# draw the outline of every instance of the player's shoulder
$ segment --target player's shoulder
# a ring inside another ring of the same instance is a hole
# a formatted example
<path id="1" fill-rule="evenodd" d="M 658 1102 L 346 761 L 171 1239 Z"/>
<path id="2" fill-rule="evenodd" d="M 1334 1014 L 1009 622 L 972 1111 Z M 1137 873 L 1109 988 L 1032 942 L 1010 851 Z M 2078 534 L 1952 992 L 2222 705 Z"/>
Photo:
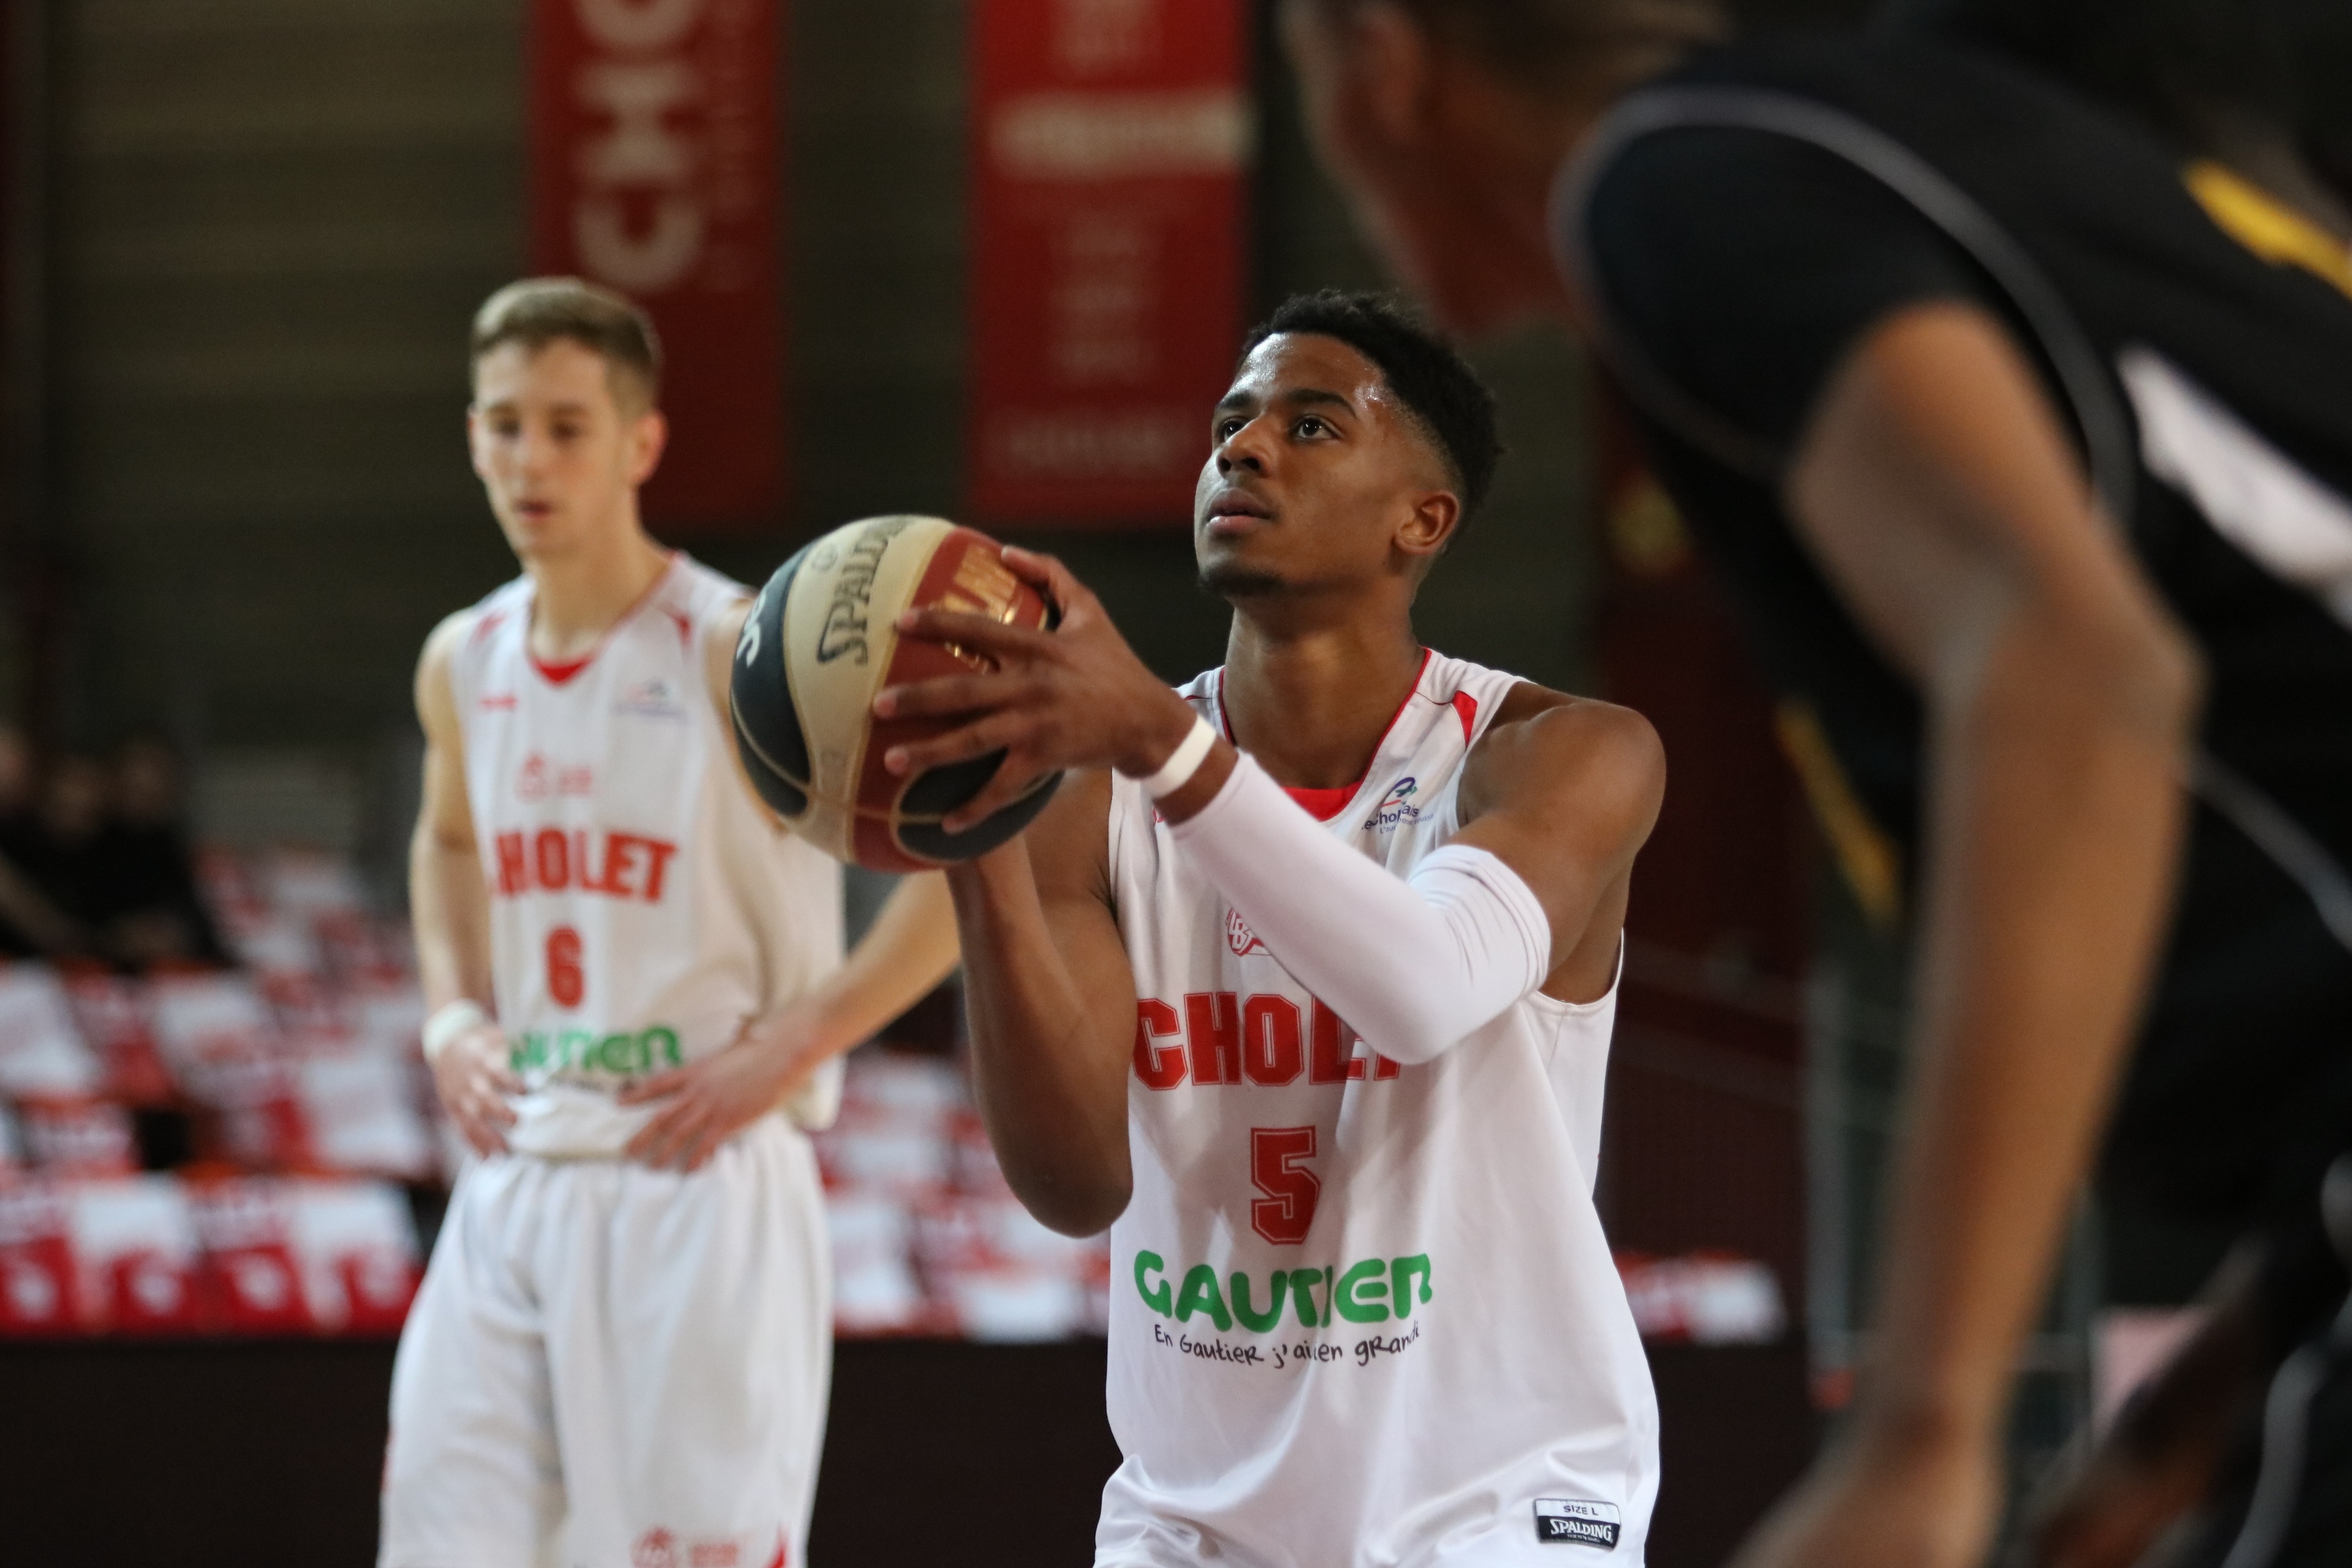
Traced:
<path id="1" fill-rule="evenodd" d="M 457 650 L 474 632 L 481 618 L 479 606 L 467 606 L 446 615 L 428 634 L 422 647 L 419 662 L 420 668 L 448 668 Z"/>
<path id="2" fill-rule="evenodd" d="M 679 552 L 660 586 L 660 608 L 700 646 L 706 662 L 722 663 L 730 653 L 753 595 L 747 585 Z"/>
<path id="3" fill-rule="evenodd" d="M 447 658 L 469 641 L 478 641 L 527 612 L 532 587 L 529 575 L 519 575 L 494 589 L 475 603 L 446 615 L 428 635 L 424 647 L 425 658 Z"/>
<path id="4" fill-rule="evenodd" d="M 526 616 L 530 585 L 528 576 L 520 576 L 499 587 L 477 603 L 446 615 L 426 637 L 421 648 L 415 673 L 416 698 L 421 710 L 432 714 L 452 692 L 452 683 L 467 653 L 479 648 L 504 625 L 520 622 Z"/>
<path id="5" fill-rule="evenodd" d="M 1665 752 L 1655 729 L 1638 710 L 1623 706 L 1517 679 L 1502 697 L 1493 719 L 1475 744 L 1466 765 L 1465 785 L 1486 796 L 1489 809 L 1505 800 L 1573 797 L 1585 810 L 1612 796 L 1637 813 L 1654 812 L 1665 784 Z"/>
<path id="6" fill-rule="evenodd" d="M 680 552 L 676 554 L 661 588 L 667 605 L 703 621 L 720 615 L 749 602 L 753 592 L 740 582 Z"/>
<path id="7" fill-rule="evenodd" d="M 444 616 L 426 637 L 420 654 L 419 670 L 449 668 L 465 647 L 487 637 L 516 612 L 528 589 L 528 579 L 518 578 L 491 592 L 481 600 Z"/>

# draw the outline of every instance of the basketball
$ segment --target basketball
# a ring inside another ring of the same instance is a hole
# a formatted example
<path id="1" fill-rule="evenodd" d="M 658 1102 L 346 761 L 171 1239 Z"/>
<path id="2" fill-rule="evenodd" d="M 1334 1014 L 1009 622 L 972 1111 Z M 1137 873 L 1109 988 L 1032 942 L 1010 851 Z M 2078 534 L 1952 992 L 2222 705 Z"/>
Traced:
<path id="1" fill-rule="evenodd" d="M 1000 545 L 982 532 L 934 517 L 894 515 L 853 521 L 808 544 L 775 572 L 753 605 L 739 639 L 730 683 L 730 708 L 739 752 L 758 793 L 794 832 L 836 858 L 878 870 L 905 872 L 971 858 L 1003 844 L 1027 825 L 1049 799 L 1060 775 L 1047 775 L 1010 805 L 964 833 L 949 834 L 940 821 L 979 792 L 1003 759 L 1002 751 L 903 778 L 887 772 L 882 760 L 891 745 L 929 738 L 962 721 L 950 717 L 877 719 L 872 700 L 887 687 L 992 667 L 982 656 L 947 644 L 898 637 L 895 621 L 907 608 L 929 607 L 980 613 L 1017 626 L 1044 627 L 1053 619 L 1043 595 L 1002 564 Z"/>

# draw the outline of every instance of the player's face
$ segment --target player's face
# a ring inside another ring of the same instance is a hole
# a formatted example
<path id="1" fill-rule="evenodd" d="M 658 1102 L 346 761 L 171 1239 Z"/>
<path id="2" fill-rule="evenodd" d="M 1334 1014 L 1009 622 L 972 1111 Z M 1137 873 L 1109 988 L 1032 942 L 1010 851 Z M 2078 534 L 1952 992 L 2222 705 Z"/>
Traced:
<path id="1" fill-rule="evenodd" d="M 1195 489 L 1195 552 L 1204 584 L 1228 598 L 1345 587 L 1388 576 L 1415 581 L 1454 527 L 1460 509 L 1433 446 L 1369 359 L 1336 339 L 1305 332 L 1273 335 L 1252 352 L 1212 417 L 1212 451 Z"/>
<path id="2" fill-rule="evenodd" d="M 1524 201 L 1496 172 L 1507 164 L 1489 137 L 1512 119 L 1507 92 L 1486 72 L 1437 48 L 1395 8 L 1353 14 L 1320 0 L 1286 0 L 1282 14 L 1286 43 L 1299 81 L 1306 126 L 1320 163 L 1345 193 L 1359 229 L 1450 329 L 1470 335 L 1489 332 L 1558 310 L 1559 290 L 1542 224 L 1543 190 Z"/>
<path id="3" fill-rule="evenodd" d="M 634 412 L 618 403 L 605 360 L 591 349 L 567 339 L 557 339 L 534 351 L 522 343 L 502 343 L 480 359 L 474 369 L 475 398 L 467 417 L 472 464 L 511 547 L 525 559 L 564 554 L 635 526 L 632 497 L 658 462 L 665 429 L 658 411 Z"/>

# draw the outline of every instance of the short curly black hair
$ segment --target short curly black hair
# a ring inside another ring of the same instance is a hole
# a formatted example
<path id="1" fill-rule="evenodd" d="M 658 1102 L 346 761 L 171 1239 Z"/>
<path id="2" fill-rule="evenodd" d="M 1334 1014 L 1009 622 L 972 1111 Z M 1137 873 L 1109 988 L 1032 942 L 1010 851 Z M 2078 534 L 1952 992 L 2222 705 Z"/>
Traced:
<path id="1" fill-rule="evenodd" d="M 1498 437 L 1496 403 L 1493 394 L 1454 346 L 1388 297 L 1378 293 L 1328 289 L 1289 297 L 1244 337 L 1242 359 L 1276 334 L 1305 333 L 1331 337 L 1354 348 L 1379 369 L 1389 386 L 1443 456 L 1460 495 L 1465 522 L 1478 510 L 1488 495 L 1504 448 Z"/>

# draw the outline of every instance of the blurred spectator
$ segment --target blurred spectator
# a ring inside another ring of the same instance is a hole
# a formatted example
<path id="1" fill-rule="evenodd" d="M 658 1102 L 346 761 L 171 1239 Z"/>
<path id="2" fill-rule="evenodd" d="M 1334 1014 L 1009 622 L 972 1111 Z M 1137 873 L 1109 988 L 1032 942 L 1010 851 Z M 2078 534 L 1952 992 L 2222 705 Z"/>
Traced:
<path id="1" fill-rule="evenodd" d="M 0 849 L 29 896 L 0 908 L 26 941 L 18 946 L 56 955 L 84 952 L 139 970 L 165 963 L 221 963 L 226 956 L 199 894 L 182 817 L 181 773 L 176 755 L 165 742 L 143 736 L 122 744 L 110 766 L 87 754 L 59 756 L 32 791 L 37 806 L 11 828 Z"/>
<path id="2" fill-rule="evenodd" d="M 89 951 L 93 944 L 90 934 L 101 911 L 102 842 L 107 824 L 109 787 L 106 771 L 97 760 L 82 753 L 57 755 L 36 783 L 36 805 L 29 830 L 19 846 L 16 862 L 47 902 L 72 922 L 73 931 L 63 942 L 43 941 L 51 951 Z"/>
<path id="3" fill-rule="evenodd" d="M 85 933 L 57 900 L 46 892 L 41 866 L 46 834 L 35 807 L 37 783 L 29 748 L 16 728 L 0 722 L 0 958 L 68 953 L 86 946 Z"/>
<path id="4" fill-rule="evenodd" d="M 98 907 L 91 916 L 110 957 L 132 966 L 146 967 L 161 962 L 226 963 L 227 957 L 199 892 L 184 824 L 182 769 L 175 750 L 159 739 L 144 735 L 124 742 L 114 754 L 111 783 L 112 818 L 100 843 Z"/>

